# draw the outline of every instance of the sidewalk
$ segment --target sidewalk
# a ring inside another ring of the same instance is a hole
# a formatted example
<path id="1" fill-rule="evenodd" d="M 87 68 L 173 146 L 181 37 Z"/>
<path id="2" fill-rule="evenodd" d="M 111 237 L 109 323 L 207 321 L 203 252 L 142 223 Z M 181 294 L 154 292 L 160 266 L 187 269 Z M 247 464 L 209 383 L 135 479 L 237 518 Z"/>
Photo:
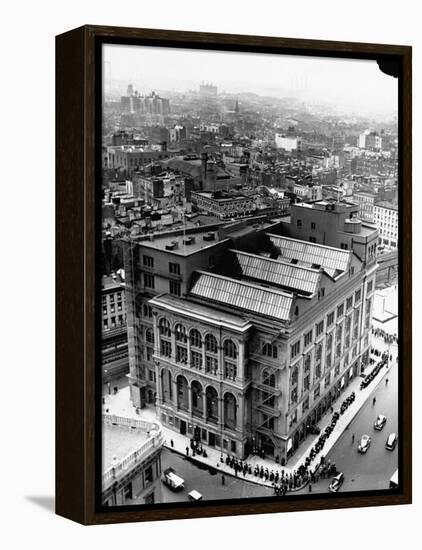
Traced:
<path id="1" fill-rule="evenodd" d="M 359 389 L 362 378 L 356 377 L 351 383 L 335 404 L 334 411 L 339 411 L 342 402 L 354 391 L 356 395 L 355 400 L 339 418 L 334 429 L 326 441 L 322 452 L 317 455 L 311 464 L 311 468 L 317 466 L 321 453 L 325 456 L 330 451 L 371 394 L 394 364 L 397 353 L 397 345 L 389 347 L 393 357 L 388 367 L 382 369 L 375 379 L 363 390 Z M 218 470 L 225 474 L 245 479 L 247 481 L 266 486 L 271 488 L 274 483 L 253 475 L 240 473 L 236 476 L 234 470 L 220 461 L 221 451 L 204 445 L 208 456 L 197 455 L 193 458 L 190 446 L 190 438 L 170 429 L 163 425 L 164 445 L 174 451 L 186 456 L 186 448 L 188 448 L 189 457 L 193 460 Z M 129 399 L 129 386 L 114 395 L 104 395 L 105 402 L 103 410 L 113 414 L 156 422 L 158 421 L 154 407 L 146 407 L 137 414 Z M 261 458 L 255 455 L 250 455 L 245 461 L 254 469 L 256 465 L 273 472 L 284 470 L 285 474 L 289 475 L 295 471 L 304 461 L 320 436 L 316 435 L 307 437 L 286 466 L 283 467 L 272 460 Z M 331 424 L 332 414 L 329 410 L 321 419 L 318 425 L 321 429 L 321 435 L 327 426 Z M 372 337 L 372 346 L 383 351 L 389 348 L 387 343 L 381 338 Z M 374 366 L 369 366 L 366 370 L 371 371 Z"/>

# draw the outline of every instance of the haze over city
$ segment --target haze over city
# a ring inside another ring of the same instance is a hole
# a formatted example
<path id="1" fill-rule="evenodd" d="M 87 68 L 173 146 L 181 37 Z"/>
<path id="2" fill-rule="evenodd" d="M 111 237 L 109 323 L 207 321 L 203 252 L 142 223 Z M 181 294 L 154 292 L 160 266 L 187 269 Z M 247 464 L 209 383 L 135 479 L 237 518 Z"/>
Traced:
<path id="1" fill-rule="evenodd" d="M 211 82 L 217 86 L 220 92 L 235 93 L 248 92 L 280 98 L 294 98 L 310 105 L 315 104 L 329 105 L 333 113 L 366 116 L 376 119 L 391 119 L 397 112 L 398 93 L 397 80 L 381 72 L 376 61 L 260 54 L 223 52 L 198 50 L 156 48 L 137 46 L 105 45 L 103 51 L 105 66 L 105 92 L 124 92 L 128 83 L 132 83 L 141 93 L 148 93 L 153 89 L 181 92 L 197 89 L 200 82 Z"/>

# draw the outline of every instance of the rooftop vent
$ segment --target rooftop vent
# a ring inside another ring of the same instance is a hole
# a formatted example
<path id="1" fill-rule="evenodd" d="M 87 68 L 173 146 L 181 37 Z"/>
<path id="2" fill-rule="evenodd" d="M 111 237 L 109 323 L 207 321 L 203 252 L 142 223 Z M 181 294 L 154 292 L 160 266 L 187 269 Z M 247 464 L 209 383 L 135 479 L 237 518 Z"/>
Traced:
<path id="1" fill-rule="evenodd" d="M 165 249 L 168 250 L 173 250 L 178 249 L 178 243 L 177 241 L 173 241 L 168 244 L 165 245 Z"/>
<path id="2" fill-rule="evenodd" d="M 184 238 L 183 243 L 186 245 L 191 245 L 195 243 L 195 237 L 191 236 Z"/>
<path id="3" fill-rule="evenodd" d="M 206 241 L 214 241 L 215 239 L 215 233 L 213 232 L 209 232 L 203 236 L 203 240 Z"/>

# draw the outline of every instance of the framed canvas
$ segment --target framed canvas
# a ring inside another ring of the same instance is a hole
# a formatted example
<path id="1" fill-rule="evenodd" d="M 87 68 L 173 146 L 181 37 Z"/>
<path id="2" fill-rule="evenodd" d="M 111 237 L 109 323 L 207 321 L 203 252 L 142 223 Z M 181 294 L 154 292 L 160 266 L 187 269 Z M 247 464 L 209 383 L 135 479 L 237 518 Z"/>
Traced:
<path id="1" fill-rule="evenodd" d="M 56 512 L 84 524 L 92 524 L 401 504 L 411 503 L 411 47 L 129 28 L 85 26 L 56 37 L 56 234 L 57 238 L 56 455 Z"/>

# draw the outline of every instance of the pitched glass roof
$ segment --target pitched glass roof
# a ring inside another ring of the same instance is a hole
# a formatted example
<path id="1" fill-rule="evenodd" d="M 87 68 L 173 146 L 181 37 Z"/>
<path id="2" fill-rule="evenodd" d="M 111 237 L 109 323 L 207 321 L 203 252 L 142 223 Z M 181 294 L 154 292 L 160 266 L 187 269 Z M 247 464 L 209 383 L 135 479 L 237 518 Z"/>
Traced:
<path id="1" fill-rule="evenodd" d="M 240 251 L 232 250 L 232 252 L 235 256 L 243 276 L 271 283 L 311 295 L 317 291 L 320 277 L 319 270 L 262 257 Z"/>
<path id="2" fill-rule="evenodd" d="M 200 271 L 196 272 L 197 277 L 190 291 L 191 295 L 210 300 L 251 312 L 287 321 L 290 317 L 290 312 L 293 300 L 293 295 L 273 289 L 261 287 L 257 285 L 236 280 L 211 273 Z"/>
<path id="3" fill-rule="evenodd" d="M 276 235 L 268 234 L 268 236 L 273 245 L 279 249 L 279 259 L 288 261 L 294 260 L 310 266 L 315 265 L 321 266 L 326 272 L 332 276 L 340 271 L 343 272 L 347 271 L 351 255 L 351 251 L 326 246 Z"/>

